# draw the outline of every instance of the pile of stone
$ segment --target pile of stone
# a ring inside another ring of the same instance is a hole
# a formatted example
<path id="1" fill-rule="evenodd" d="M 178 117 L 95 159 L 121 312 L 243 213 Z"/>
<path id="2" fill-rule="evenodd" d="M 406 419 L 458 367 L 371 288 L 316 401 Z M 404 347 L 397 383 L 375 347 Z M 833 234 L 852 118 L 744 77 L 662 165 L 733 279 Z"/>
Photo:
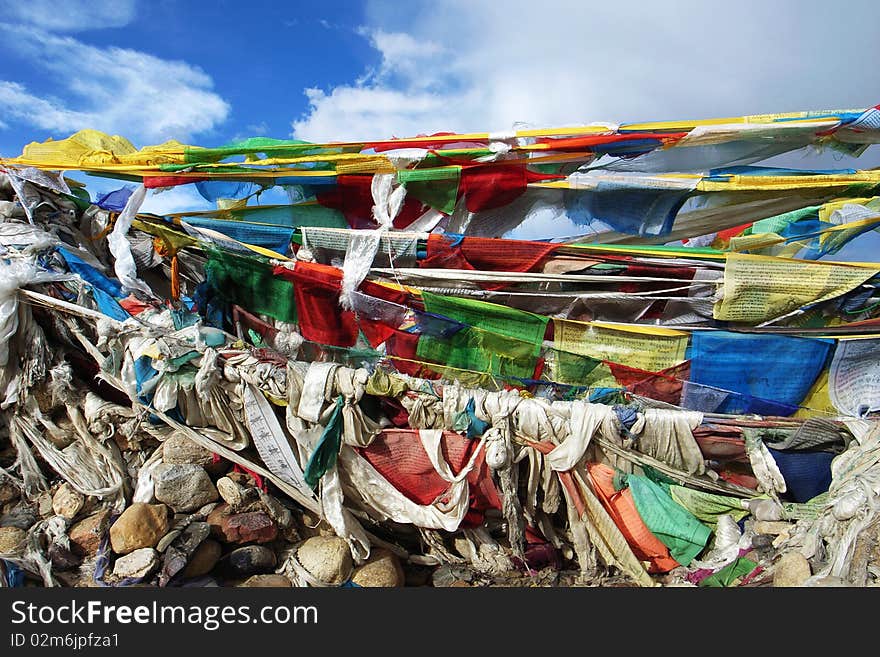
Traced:
<path id="1" fill-rule="evenodd" d="M 41 523 L 62 529 L 60 535 L 49 534 L 45 548 L 56 584 L 85 587 L 124 585 L 282 587 L 299 586 L 333 586 L 394 587 L 405 585 L 405 575 L 399 559 L 393 552 L 377 547 L 365 563 L 355 568 L 348 545 L 324 523 L 266 491 L 267 485 L 256 477 L 240 470 L 181 435 L 173 434 L 160 444 L 161 456 L 150 469 L 152 485 L 148 500 L 130 503 L 120 514 L 94 497 L 84 496 L 64 482 L 39 495 L 33 504 L 25 502 L 13 480 L 7 478 L 0 486 L 0 554 L 13 569 L 17 559 L 28 559 L 29 530 Z"/>

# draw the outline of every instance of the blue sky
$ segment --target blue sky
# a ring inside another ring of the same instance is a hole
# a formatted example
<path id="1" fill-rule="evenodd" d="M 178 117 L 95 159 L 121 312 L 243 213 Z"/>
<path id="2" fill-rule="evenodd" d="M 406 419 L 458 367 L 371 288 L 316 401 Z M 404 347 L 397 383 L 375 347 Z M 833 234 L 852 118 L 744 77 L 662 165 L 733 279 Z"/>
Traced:
<path id="1" fill-rule="evenodd" d="M 875 0 L 851 0 L 844 5 L 810 0 L 745 0 L 725 5 L 700 0 L 618 3 L 559 0 L 435 0 L 431 1 L 337 0 L 305 2 L 210 0 L 0 0 L 0 155 L 15 156 L 30 141 L 64 137 L 85 126 L 126 136 L 139 147 L 171 139 L 212 147 L 251 135 L 318 140 L 395 137 L 439 131 L 506 131 L 518 123 L 536 126 L 710 117 L 799 110 L 866 107 L 880 103 L 880 51 L 875 32 L 880 6 Z M 780 165 L 871 168 L 880 165 L 877 145 L 857 160 L 799 152 Z M 184 189 L 157 196 L 153 212 L 199 199 Z"/>

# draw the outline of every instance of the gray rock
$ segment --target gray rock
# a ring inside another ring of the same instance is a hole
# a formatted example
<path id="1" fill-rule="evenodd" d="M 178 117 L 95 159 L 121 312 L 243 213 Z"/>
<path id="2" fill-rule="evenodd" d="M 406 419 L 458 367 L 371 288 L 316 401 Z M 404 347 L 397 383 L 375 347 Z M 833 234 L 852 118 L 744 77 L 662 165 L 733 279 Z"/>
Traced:
<path id="1" fill-rule="evenodd" d="M 20 497 L 20 491 L 17 486 L 10 481 L 4 480 L 0 482 L 0 506 L 8 503 Z"/>
<path id="2" fill-rule="evenodd" d="M 32 510 L 25 506 L 19 505 L 9 512 L 0 517 L 0 527 L 15 527 L 26 531 L 38 521 L 37 515 Z"/>
<path id="3" fill-rule="evenodd" d="M 431 582 L 434 587 L 441 587 L 460 586 L 462 581 L 465 585 L 473 579 L 473 574 L 469 569 L 450 565 L 440 565 L 434 572 L 431 578 Z"/>
<path id="4" fill-rule="evenodd" d="M 274 553 L 266 547 L 257 545 L 252 545 L 239 548 L 230 553 L 226 564 L 228 572 L 235 577 L 245 577 L 256 574 L 268 574 L 276 567 L 276 558 Z"/>
<path id="5" fill-rule="evenodd" d="M 175 432 L 163 443 L 163 462 L 169 464 L 195 464 L 210 470 L 218 465 L 215 461 L 214 454 L 191 440 L 181 433 Z"/>
<path id="6" fill-rule="evenodd" d="M 156 467 L 153 473 L 155 488 L 154 492 L 156 499 L 172 508 L 176 512 L 180 513 L 193 512 L 210 502 L 216 501 L 219 497 L 218 492 L 205 469 L 200 466 L 192 464 L 173 464 L 163 463 Z"/>
<path id="7" fill-rule="evenodd" d="M 141 548 L 117 559 L 113 571 L 113 575 L 121 579 L 130 578 L 143 579 L 154 573 L 159 566 L 160 562 L 159 554 L 154 548 Z"/>
<path id="8" fill-rule="evenodd" d="M 52 565 L 53 569 L 60 571 L 65 571 L 70 570 L 79 566 L 83 560 L 82 556 L 78 554 L 70 547 L 59 542 L 50 544 L 47 552 Z"/>

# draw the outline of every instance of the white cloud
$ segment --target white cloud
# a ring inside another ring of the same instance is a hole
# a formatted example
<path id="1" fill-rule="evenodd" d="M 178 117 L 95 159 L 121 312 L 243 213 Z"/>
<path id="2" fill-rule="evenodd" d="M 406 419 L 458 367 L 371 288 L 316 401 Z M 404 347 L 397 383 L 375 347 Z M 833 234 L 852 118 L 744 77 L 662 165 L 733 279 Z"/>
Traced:
<path id="1" fill-rule="evenodd" d="M 643 3 L 594 3 L 554 0 L 537 3 L 527 0 L 439 0 L 411 5 L 402 13 L 398 2 L 370 2 L 365 26 L 359 30 L 376 50 L 381 62 L 344 85 L 323 89 L 307 89 L 308 111 L 292 123 L 294 137 L 318 141 L 338 139 L 374 139 L 438 131 L 504 131 L 518 122 L 545 126 L 744 115 L 757 113 L 871 106 L 879 101 L 880 69 L 859 64 L 876 59 L 873 32 L 880 6 L 869 0 L 853 0 L 846 13 L 860 20 L 842 20 L 840 10 L 833 5 L 792 1 L 743 0 L 732 10 L 698 0 L 680 0 L 649 8 Z"/>
<path id="2" fill-rule="evenodd" d="M 162 190 L 154 190 L 149 192 L 139 212 L 165 215 L 178 212 L 188 212 L 215 209 L 217 205 L 204 199 L 193 184 L 172 187 Z"/>
<path id="3" fill-rule="evenodd" d="M 114 134 L 122 134 L 136 143 L 154 143 L 174 138 L 185 142 L 195 134 L 211 130 L 226 119 L 230 107 L 213 89 L 213 80 L 204 71 L 181 61 L 170 61 L 139 51 L 115 47 L 101 48 L 89 45 L 71 37 L 55 35 L 33 28 L 0 24 L 0 39 L 43 71 L 54 84 L 56 90 L 51 97 L 33 92 L 20 83 L 9 80 L 0 80 L 0 110 L 9 118 L 64 136 L 74 131 L 88 127 Z"/>
<path id="4" fill-rule="evenodd" d="M 136 12 L 136 0 L 0 0 L 0 14 L 6 21 L 23 23 L 56 32 L 71 32 L 95 29 L 123 27 L 134 19 Z"/>

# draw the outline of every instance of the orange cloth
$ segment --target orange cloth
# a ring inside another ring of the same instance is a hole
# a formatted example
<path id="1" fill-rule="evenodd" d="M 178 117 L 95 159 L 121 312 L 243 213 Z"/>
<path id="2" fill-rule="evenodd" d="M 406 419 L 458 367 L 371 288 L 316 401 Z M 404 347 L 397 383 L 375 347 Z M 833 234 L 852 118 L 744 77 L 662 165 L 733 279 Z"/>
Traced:
<path id="1" fill-rule="evenodd" d="M 669 571 L 681 565 L 671 556 L 667 547 L 647 528 L 638 512 L 630 490 L 615 491 L 613 483 L 614 470 L 603 464 L 594 463 L 586 466 L 594 490 L 605 508 L 626 539 L 638 559 L 649 562 L 648 572 L 653 573 L 663 573 Z"/>

